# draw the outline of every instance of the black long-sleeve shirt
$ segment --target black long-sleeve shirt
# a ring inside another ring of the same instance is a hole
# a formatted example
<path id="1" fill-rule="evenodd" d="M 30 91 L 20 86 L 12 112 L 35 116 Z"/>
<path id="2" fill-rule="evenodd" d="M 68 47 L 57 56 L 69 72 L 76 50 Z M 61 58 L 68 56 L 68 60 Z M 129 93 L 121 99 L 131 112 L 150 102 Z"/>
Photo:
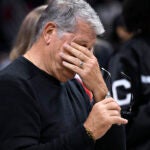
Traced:
<path id="1" fill-rule="evenodd" d="M 87 117 L 91 109 L 91 105 L 89 99 L 84 90 L 80 84 L 75 78 L 65 83 L 61 83 L 56 79 L 46 73 L 35 66 L 30 62 L 23 57 L 20 57 L 0 73 L 0 150 L 78 150 L 88 150 L 101 149 L 105 148 L 105 150 L 112 148 L 114 144 L 115 150 L 122 150 L 124 146 L 124 141 L 123 136 L 122 127 L 115 127 L 110 130 L 107 135 L 102 138 L 95 145 L 91 138 L 87 134 L 83 126 L 83 124 Z"/>

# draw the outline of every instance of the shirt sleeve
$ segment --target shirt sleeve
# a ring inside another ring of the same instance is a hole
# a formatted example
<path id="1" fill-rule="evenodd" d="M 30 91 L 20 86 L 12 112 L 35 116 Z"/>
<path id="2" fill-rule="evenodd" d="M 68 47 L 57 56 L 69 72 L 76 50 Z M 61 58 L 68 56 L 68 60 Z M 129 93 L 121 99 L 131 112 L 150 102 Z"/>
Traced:
<path id="1" fill-rule="evenodd" d="M 88 136 L 83 126 L 84 125 L 80 125 L 69 133 L 65 135 L 59 137 L 49 142 L 45 143 L 41 143 L 40 140 L 41 136 L 40 135 L 41 123 L 40 121 L 39 106 L 34 98 L 26 92 L 26 90 L 19 85 L 14 82 L 8 81 L 0 81 L 0 136 L 0 150 L 35 150 L 66 150 L 73 149 L 71 150 L 84 149 L 90 149 L 90 150 L 94 149 L 94 144 L 93 140 L 89 137 Z"/>
<path id="2" fill-rule="evenodd" d="M 139 65 L 136 57 L 137 57 L 138 54 L 135 53 L 133 48 L 129 47 L 123 47 L 111 60 L 109 64 L 109 69 L 111 73 L 111 89 L 113 97 L 118 103 L 122 108 L 122 110 L 127 111 L 129 110 L 129 106 L 131 105 L 132 101 L 132 97 L 131 93 L 134 94 L 134 97 L 139 97 L 139 93 L 133 90 L 135 89 L 139 89 L 140 81 L 139 70 L 138 72 Z"/>

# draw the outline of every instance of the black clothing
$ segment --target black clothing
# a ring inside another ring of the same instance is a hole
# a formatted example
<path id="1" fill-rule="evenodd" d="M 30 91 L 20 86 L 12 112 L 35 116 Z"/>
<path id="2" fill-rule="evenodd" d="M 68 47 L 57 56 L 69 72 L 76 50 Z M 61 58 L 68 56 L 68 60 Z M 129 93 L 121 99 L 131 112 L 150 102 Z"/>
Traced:
<path id="1" fill-rule="evenodd" d="M 92 106 L 89 99 L 80 83 L 75 79 L 73 79 L 65 83 L 61 83 L 56 79 L 46 73 L 35 66 L 30 62 L 23 57 L 21 57 L 16 60 L 0 73 L 0 132 L 0 150 L 68 150 L 90 150 L 99 149 L 104 150 L 100 147 L 106 146 L 106 150 L 111 148 L 108 146 L 115 147 L 119 150 L 122 150 L 124 145 L 123 135 L 123 131 L 121 127 L 115 126 L 108 133 L 108 134 L 101 139 L 99 144 L 95 146 L 93 141 L 87 134 L 83 126 L 83 123 L 87 117 L 90 111 Z M 113 136 L 114 133 L 116 135 L 117 139 Z M 116 131 L 118 131 L 118 136 L 116 132 Z M 107 138 L 110 136 L 109 140 Z"/>
<path id="2" fill-rule="evenodd" d="M 127 126 L 127 140 L 128 150 L 149 150 L 150 148 L 150 36 L 142 35 L 138 35 L 124 44 L 122 48 L 110 62 L 110 68 L 109 68 L 112 75 L 112 92 L 115 99 L 117 99 L 120 104 L 125 111 L 128 109 L 130 104 L 133 105 L 132 108 L 132 114 L 126 117 L 129 117 L 129 122 Z M 120 72 L 124 72 L 128 77 L 123 76 Z M 131 102 L 131 93 L 133 93 L 133 99 Z"/>

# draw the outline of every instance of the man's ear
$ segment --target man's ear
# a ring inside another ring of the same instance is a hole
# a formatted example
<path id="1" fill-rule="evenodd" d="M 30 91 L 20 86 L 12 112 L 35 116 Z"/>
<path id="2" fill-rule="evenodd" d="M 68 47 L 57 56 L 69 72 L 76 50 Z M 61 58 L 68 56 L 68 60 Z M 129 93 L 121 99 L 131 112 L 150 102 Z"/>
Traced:
<path id="1" fill-rule="evenodd" d="M 43 35 L 45 41 L 47 45 L 50 44 L 51 38 L 52 33 L 53 33 L 56 28 L 56 25 L 52 22 L 48 22 L 45 26 L 44 28 Z"/>

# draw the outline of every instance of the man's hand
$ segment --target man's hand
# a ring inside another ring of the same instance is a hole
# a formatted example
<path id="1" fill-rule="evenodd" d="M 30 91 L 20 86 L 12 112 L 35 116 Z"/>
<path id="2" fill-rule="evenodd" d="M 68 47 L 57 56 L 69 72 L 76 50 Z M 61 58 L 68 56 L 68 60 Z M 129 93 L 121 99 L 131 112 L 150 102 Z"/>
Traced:
<path id="1" fill-rule="evenodd" d="M 118 104 L 111 98 L 107 98 L 95 104 L 92 109 L 87 119 L 84 124 L 85 129 L 89 129 L 92 134 L 95 140 L 96 140 L 102 137 L 110 128 L 113 124 L 119 124 L 117 125 L 126 124 L 128 121 L 120 116 L 120 110 L 121 110 Z"/>
<path id="2" fill-rule="evenodd" d="M 89 50 L 85 47 L 80 45 L 73 42 L 70 43 L 72 44 L 65 44 L 64 46 L 64 50 L 67 52 L 61 53 L 61 57 L 63 58 L 63 65 L 69 69 L 77 73 L 81 78 L 84 84 L 93 94 L 95 101 L 97 102 L 103 99 L 105 96 L 108 90 L 101 73 L 98 62 L 92 51 Z"/>

